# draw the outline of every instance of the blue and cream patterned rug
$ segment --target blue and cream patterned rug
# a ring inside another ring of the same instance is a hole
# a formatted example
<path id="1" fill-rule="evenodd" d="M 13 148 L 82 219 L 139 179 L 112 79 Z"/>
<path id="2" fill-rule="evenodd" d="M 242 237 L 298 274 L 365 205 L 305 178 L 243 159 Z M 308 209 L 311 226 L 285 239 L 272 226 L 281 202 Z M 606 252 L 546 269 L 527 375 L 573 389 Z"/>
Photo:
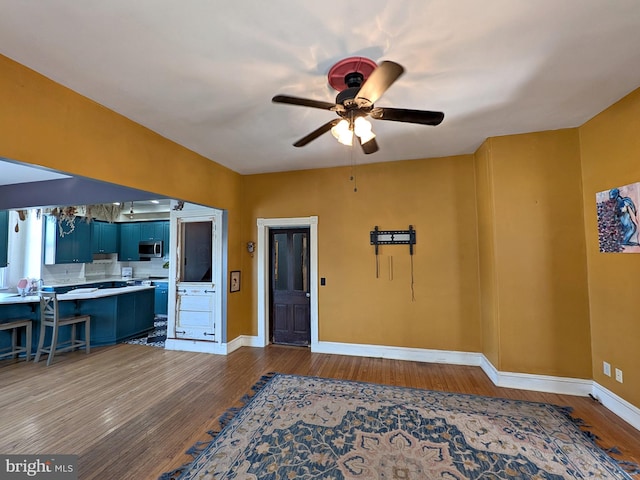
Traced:
<path id="1" fill-rule="evenodd" d="M 191 464 L 161 478 L 197 479 L 280 480 L 303 479 L 362 480 L 367 479 L 494 479 L 498 478 L 557 479 L 575 478 L 632 479 L 624 470 L 571 420 L 566 409 L 547 404 L 320 378 L 275 374 L 260 385 L 245 407 L 236 412 L 223 429 L 199 454 Z"/>

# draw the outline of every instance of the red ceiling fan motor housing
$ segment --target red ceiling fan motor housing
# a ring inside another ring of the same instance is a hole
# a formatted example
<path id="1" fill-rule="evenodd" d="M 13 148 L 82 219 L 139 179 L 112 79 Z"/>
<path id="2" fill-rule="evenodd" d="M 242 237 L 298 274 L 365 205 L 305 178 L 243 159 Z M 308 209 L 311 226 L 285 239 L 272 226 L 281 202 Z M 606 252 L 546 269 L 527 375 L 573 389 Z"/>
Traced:
<path id="1" fill-rule="evenodd" d="M 348 88 L 361 85 L 377 67 L 376 62 L 364 57 L 349 57 L 338 62 L 332 66 L 328 73 L 328 82 L 336 91 L 341 92 Z"/>

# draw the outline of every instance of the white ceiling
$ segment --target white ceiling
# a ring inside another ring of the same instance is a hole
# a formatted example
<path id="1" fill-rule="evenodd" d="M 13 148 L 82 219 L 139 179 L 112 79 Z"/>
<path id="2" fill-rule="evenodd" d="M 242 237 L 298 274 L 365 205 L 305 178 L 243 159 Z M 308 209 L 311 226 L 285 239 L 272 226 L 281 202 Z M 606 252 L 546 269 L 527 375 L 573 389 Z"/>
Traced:
<path id="1" fill-rule="evenodd" d="M 636 0 L 373 0 L 288 0 L 219 2 L 208 0 L 0 0 L 0 53 L 7 56 L 201 154 L 242 174 L 311 168 L 472 153 L 486 137 L 578 126 L 640 85 L 640 2 Z M 349 56 L 365 56 L 375 61 L 392 60 L 404 66 L 406 72 L 376 104 L 380 106 L 444 111 L 446 120 L 438 127 L 372 120 L 381 151 L 365 157 L 356 147 L 353 151 L 326 134 L 301 149 L 291 144 L 332 118 L 334 112 L 270 103 L 273 96 L 280 93 L 333 102 L 336 94 L 327 84 L 327 73 L 334 63 Z"/>
<path id="2" fill-rule="evenodd" d="M 4 161 L 0 157 L 0 186 L 5 185 L 10 185 L 30 182 L 34 182 L 66 178 L 70 177 L 60 173 L 38 168 L 30 167 L 12 162 Z"/>

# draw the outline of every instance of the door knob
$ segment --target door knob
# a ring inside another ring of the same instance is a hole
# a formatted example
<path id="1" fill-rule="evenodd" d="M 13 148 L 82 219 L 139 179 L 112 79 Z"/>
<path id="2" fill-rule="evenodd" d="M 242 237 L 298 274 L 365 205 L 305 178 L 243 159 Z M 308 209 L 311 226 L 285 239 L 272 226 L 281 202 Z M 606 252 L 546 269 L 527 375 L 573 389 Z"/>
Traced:
<path id="1" fill-rule="evenodd" d="M 310 298 L 310 293 L 308 292 L 305 294 L 307 298 Z"/>

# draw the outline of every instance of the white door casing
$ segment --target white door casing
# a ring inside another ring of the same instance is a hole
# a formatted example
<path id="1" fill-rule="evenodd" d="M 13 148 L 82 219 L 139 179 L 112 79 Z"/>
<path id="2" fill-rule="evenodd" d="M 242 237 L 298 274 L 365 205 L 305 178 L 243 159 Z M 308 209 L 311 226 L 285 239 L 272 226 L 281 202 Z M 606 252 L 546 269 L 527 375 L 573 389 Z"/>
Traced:
<path id="1" fill-rule="evenodd" d="M 177 348 L 176 341 L 182 340 L 214 342 L 221 342 L 221 323 L 222 318 L 224 285 L 222 267 L 222 211 L 202 207 L 197 209 L 171 212 L 171 228 L 172 232 L 170 244 L 170 280 L 168 322 L 167 329 L 167 344 Z M 183 230 L 183 225 L 192 222 L 212 222 L 212 263 L 211 282 L 182 282 L 180 269 L 182 252 Z"/>
<path id="2" fill-rule="evenodd" d="M 318 345 L 318 216 L 309 217 L 257 219 L 257 271 L 258 276 L 257 303 L 258 335 L 257 346 L 266 346 L 269 342 L 268 336 L 270 319 L 269 304 L 270 300 L 269 295 L 269 248 L 268 241 L 270 228 L 285 228 L 308 227 L 310 231 L 310 275 L 309 290 L 310 296 L 311 348 L 312 352 Z"/>

